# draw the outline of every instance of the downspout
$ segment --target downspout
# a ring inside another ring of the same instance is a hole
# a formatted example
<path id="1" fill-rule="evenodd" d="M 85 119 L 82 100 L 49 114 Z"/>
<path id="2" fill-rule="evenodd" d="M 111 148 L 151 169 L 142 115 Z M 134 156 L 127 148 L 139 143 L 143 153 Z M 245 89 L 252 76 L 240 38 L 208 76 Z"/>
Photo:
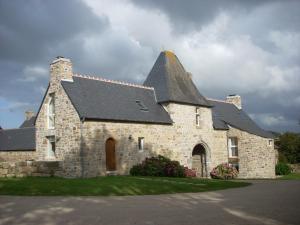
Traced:
<path id="1" fill-rule="evenodd" d="M 84 177 L 84 151 L 83 144 L 84 146 L 83 131 L 83 124 L 85 120 L 85 117 L 83 117 L 81 118 L 80 129 L 80 156 L 81 172 L 81 177 Z"/>

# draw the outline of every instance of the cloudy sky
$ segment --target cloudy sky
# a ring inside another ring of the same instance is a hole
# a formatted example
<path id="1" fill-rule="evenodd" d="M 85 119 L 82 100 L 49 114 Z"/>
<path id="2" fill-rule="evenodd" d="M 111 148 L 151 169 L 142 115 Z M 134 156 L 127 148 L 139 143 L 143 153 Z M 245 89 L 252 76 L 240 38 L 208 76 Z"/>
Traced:
<path id="1" fill-rule="evenodd" d="M 7 128 L 18 127 L 24 118 L 24 110 L 31 109 L 37 111 L 48 82 L 49 72 L 49 64 L 58 54 L 72 59 L 75 73 L 92 74 L 107 78 L 140 83 L 145 79 L 161 50 L 171 50 L 175 52 L 187 70 L 193 74 L 193 78 L 201 93 L 207 97 L 224 99 L 226 95 L 235 93 L 242 96 L 243 107 L 259 125 L 265 129 L 277 131 L 300 131 L 300 1 L 293 0 L 271 1 L 256 0 L 251 1 L 235 0 L 222 1 L 212 0 L 202 1 L 160 0 L 156 1 L 140 0 L 101 0 L 64 1 L 60 0 L 42 1 L 37 0 L 17 1 L 0 0 L 0 126 Z"/>

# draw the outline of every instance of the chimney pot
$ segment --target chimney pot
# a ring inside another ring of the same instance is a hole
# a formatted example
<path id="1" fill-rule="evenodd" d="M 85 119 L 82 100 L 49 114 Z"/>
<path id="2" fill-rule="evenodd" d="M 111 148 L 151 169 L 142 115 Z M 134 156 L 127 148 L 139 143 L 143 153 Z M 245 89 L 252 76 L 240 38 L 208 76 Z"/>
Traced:
<path id="1" fill-rule="evenodd" d="M 228 103 L 234 104 L 238 109 L 242 109 L 242 105 L 241 96 L 235 94 L 231 94 L 227 96 L 226 101 Z"/>
<path id="2" fill-rule="evenodd" d="M 35 113 L 32 111 L 26 111 L 25 114 L 25 118 L 26 120 L 30 120 L 33 116 L 34 118 Z"/>

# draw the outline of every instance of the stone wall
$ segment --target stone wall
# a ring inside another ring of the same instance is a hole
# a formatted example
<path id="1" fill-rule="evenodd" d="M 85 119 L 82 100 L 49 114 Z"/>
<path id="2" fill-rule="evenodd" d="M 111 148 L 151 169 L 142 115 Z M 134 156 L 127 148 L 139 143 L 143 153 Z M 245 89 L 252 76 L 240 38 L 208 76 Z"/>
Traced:
<path id="1" fill-rule="evenodd" d="M 30 151 L 0 151 L 0 162 L 14 162 L 30 160 L 35 160 L 36 158 L 36 151 L 34 150 Z"/>
<path id="2" fill-rule="evenodd" d="M 83 133 L 83 144 L 84 166 L 85 176 L 92 177 L 106 174 L 105 143 L 108 138 L 113 138 L 116 142 L 116 148 L 117 170 L 118 174 L 128 174 L 130 168 L 134 165 L 140 162 L 146 157 L 161 154 L 174 160 L 178 160 L 183 165 L 192 168 L 192 152 L 194 147 L 200 143 L 206 148 L 208 173 L 215 165 L 223 162 L 227 162 L 228 158 L 226 144 L 226 131 L 217 131 L 213 130 L 212 126 L 211 109 L 207 108 L 200 108 L 200 114 L 202 119 L 200 127 L 196 127 L 196 119 L 195 115 L 196 107 L 171 103 L 165 106 L 174 122 L 174 125 L 167 125 L 111 122 L 89 121 L 84 122 L 82 131 Z M 145 143 L 145 148 L 142 152 L 138 150 L 138 137 L 144 137 Z"/>
<path id="3" fill-rule="evenodd" d="M 36 119 L 36 142 L 37 160 L 48 161 L 58 160 L 64 162 L 62 163 L 63 171 L 63 176 L 68 177 L 81 177 L 81 156 L 80 150 L 81 140 L 80 131 L 81 125 L 80 118 L 63 88 L 60 81 L 62 79 L 68 79 L 71 83 L 72 79 L 72 66 L 70 62 L 62 60 L 51 65 L 50 84 Z M 55 99 L 55 129 L 48 129 L 47 122 L 47 109 L 50 96 L 49 95 L 50 93 L 54 93 Z M 55 158 L 49 158 L 47 154 L 48 148 L 48 136 L 55 136 L 56 146 Z"/>
<path id="4" fill-rule="evenodd" d="M 61 176 L 62 174 L 61 166 L 62 166 L 61 162 L 57 161 L 48 162 L 40 161 L 24 161 L 22 162 L 0 162 L 0 177 L 17 177 L 38 176 Z"/>
<path id="5" fill-rule="evenodd" d="M 228 133 L 228 137 L 238 137 L 238 144 L 239 166 L 239 178 L 275 178 L 275 157 L 274 142 L 269 146 L 269 139 L 261 137 L 230 127 Z"/>

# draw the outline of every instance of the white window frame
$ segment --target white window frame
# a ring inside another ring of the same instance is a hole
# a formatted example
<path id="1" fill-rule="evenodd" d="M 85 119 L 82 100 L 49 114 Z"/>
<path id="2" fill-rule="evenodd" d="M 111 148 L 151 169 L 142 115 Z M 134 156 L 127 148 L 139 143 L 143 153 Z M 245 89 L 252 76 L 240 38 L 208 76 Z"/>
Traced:
<path id="1" fill-rule="evenodd" d="M 47 154 L 47 158 L 50 159 L 55 159 L 56 157 L 56 143 L 55 136 L 49 136 L 47 137 L 48 143 Z M 54 143 L 54 151 L 53 148 L 53 144 L 51 143 Z"/>
<path id="2" fill-rule="evenodd" d="M 228 147 L 229 157 L 232 158 L 238 158 L 238 138 L 236 137 L 229 137 L 228 140 Z M 232 148 L 236 148 L 237 152 L 237 155 L 233 155 L 232 152 L 233 154 Z M 236 141 L 236 145 L 233 145 L 232 142 L 233 139 L 237 140 Z"/>
<path id="3" fill-rule="evenodd" d="M 139 151 L 143 151 L 144 149 L 144 144 L 145 138 L 143 137 L 138 137 L 138 147 Z"/>
<path id="4" fill-rule="evenodd" d="M 47 123 L 48 129 L 54 129 L 55 127 L 55 98 L 54 93 L 53 93 L 49 95 L 49 100 L 47 106 Z M 53 103 L 53 112 L 50 112 L 50 108 L 52 103 Z M 49 118 L 52 118 L 53 124 L 51 124 L 51 119 Z"/>
<path id="5" fill-rule="evenodd" d="M 201 122 L 200 113 L 200 108 L 198 107 L 196 107 L 196 126 L 199 127 L 200 127 L 200 120 Z"/>

